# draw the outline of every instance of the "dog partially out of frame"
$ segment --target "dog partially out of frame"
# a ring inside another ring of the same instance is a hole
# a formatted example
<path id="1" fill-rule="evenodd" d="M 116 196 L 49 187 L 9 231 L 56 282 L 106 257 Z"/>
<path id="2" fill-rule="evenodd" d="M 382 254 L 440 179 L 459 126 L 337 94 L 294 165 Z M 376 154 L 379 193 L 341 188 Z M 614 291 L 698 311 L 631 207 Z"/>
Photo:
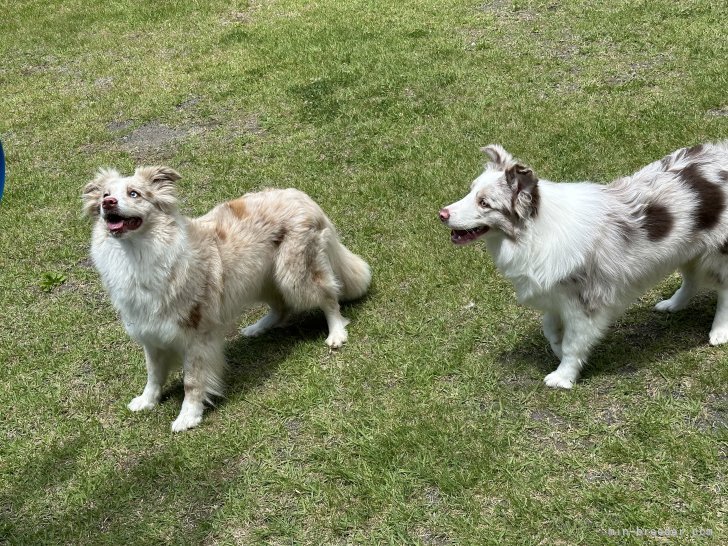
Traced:
<path id="1" fill-rule="evenodd" d="M 174 185 L 181 176 L 169 167 L 139 167 L 132 176 L 124 177 L 114 170 L 101 170 L 82 192 L 83 210 L 95 221 L 91 249 L 92 259 L 129 335 L 144 346 L 148 379 L 142 394 L 127 405 L 133 412 L 157 406 L 165 380 L 172 368 L 183 365 L 185 394 L 180 414 L 172 424 L 172 431 L 182 431 L 200 424 L 205 403 L 222 394 L 225 368 L 224 338 L 247 307 L 259 302 L 270 305 L 269 313 L 240 333 L 252 337 L 284 323 L 292 312 L 322 308 L 330 331 L 325 343 L 335 349 L 347 341 L 346 320 L 340 313 L 339 301 L 360 298 L 367 291 L 372 273 L 366 262 L 343 246 L 331 221 L 309 196 L 295 189 L 273 190 L 251 193 L 219 205 L 199 218 L 187 218 L 180 213 Z"/>
<path id="2" fill-rule="evenodd" d="M 638 296 L 676 268 L 682 273 L 682 285 L 670 299 L 657 303 L 656 310 L 673 312 L 684 308 L 701 287 L 718 290 L 717 308 L 709 338 L 711 346 L 728 342 L 728 141 L 680 149 L 630 175 L 603 186 L 591 183 L 556 183 L 538 179 L 531 169 L 519 163 L 499 145 L 489 145 L 482 149 L 490 159 L 481 175 L 475 179 L 466 197 L 440 210 L 439 219 L 452 230 L 451 239 L 454 244 L 464 244 L 482 238 L 497 267 L 514 285 L 518 301 L 543 311 L 543 331 L 560 363 L 556 370 L 544 378 L 548 387 L 572 388 L 592 348 L 601 338 L 612 321 Z"/>

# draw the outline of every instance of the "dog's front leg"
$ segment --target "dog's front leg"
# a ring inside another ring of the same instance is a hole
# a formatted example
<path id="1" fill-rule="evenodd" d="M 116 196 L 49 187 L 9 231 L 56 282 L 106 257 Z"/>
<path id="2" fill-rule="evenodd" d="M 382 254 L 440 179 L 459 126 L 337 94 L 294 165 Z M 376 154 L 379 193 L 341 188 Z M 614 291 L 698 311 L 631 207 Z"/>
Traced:
<path id="1" fill-rule="evenodd" d="M 580 372 L 586 361 L 592 347 L 599 341 L 609 324 L 609 316 L 605 314 L 597 314 L 590 316 L 581 311 L 571 310 L 563 316 L 564 330 L 561 348 L 563 352 L 560 363 L 557 369 L 545 377 L 544 382 L 548 387 L 571 389 L 579 376 Z"/>
<path id="2" fill-rule="evenodd" d="M 155 347 L 145 345 L 144 348 L 146 361 L 147 375 L 147 382 L 142 394 L 131 400 L 127 407 L 132 411 L 138 411 L 151 409 L 157 405 L 160 399 L 163 386 L 168 376 L 170 370 L 177 362 L 179 356 L 172 351 L 160 349 Z"/>
<path id="3" fill-rule="evenodd" d="M 717 307 L 709 338 L 710 344 L 716 346 L 728 342 L 728 289 L 725 288 L 718 291 Z"/>
<path id="4" fill-rule="evenodd" d="M 172 431 L 179 432 L 192 428 L 201 423 L 205 402 L 209 402 L 211 397 L 222 395 L 223 378 L 225 363 L 223 345 L 223 340 L 213 339 L 203 343 L 195 339 L 186 353 L 184 363 L 184 387 L 185 395 L 180 413 L 172 425 Z"/>
<path id="5" fill-rule="evenodd" d="M 545 336 L 549 342 L 552 349 L 557 358 L 561 359 L 563 355 L 562 350 L 563 326 L 562 320 L 558 313 L 554 312 L 546 312 L 543 317 L 542 329 Z"/>

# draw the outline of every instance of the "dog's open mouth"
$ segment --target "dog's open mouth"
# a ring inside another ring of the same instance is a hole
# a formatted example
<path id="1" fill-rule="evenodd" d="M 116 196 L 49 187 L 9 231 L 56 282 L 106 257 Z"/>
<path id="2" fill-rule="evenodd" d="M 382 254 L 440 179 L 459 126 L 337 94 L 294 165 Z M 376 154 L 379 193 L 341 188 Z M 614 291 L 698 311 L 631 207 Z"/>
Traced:
<path id="1" fill-rule="evenodd" d="M 114 235 L 120 235 L 128 231 L 132 231 L 138 229 L 142 224 L 142 219 L 139 217 L 125 217 L 112 213 L 106 215 L 104 219 L 110 232 Z"/>
<path id="2" fill-rule="evenodd" d="M 455 244 L 465 244 L 473 241 L 477 239 L 483 235 L 489 230 L 489 226 L 481 226 L 476 228 L 465 230 L 452 230 L 451 235 L 451 241 Z"/>

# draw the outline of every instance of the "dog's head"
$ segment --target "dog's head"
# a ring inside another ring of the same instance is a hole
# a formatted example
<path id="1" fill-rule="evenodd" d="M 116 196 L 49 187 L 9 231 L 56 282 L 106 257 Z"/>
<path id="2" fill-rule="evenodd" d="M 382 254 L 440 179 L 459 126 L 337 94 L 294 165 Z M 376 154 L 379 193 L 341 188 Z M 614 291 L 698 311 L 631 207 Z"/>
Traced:
<path id="1" fill-rule="evenodd" d="M 472 182 L 470 191 L 463 199 L 441 209 L 439 213 L 440 220 L 452 230 L 451 239 L 454 244 L 465 244 L 498 230 L 511 238 L 515 238 L 524 221 L 535 216 L 538 212 L 539 197 L 538 188 L 538 179 L 531 169 L 519 163 L 504 149 L 498 145 L 489 145 L 481 149 L 490 158 L 483 173 Z"/>
<path id="2" fill-rule="evenodd" d="M 122 177 L 118 171 L 111 169 L 100 169 L 95 178 L 85 186 L 82 196 L 84 214 L 103 222 L 112 236 L 118 238 L 125 238 L 138 231 L 151 222 L 156 214 L 173 215 L 177 209 L 175 182 L 181 178 L 177 172 L 167 167 L 139 167 L 131 177 Z"/>

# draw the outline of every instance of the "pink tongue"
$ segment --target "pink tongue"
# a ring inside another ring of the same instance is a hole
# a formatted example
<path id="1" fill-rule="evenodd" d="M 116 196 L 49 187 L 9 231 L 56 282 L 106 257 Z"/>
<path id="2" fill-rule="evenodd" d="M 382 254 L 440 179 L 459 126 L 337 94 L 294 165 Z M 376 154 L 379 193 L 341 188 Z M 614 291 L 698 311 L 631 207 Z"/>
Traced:
<path id="1" fill-rule="evenodd" d="M 123 229 L 124 225 L 124 220 L 119 220 L 121 221 L 113 222 L 107 222 L 107 224 L 108 228 L 112 231 L 117 231 Z"/>

